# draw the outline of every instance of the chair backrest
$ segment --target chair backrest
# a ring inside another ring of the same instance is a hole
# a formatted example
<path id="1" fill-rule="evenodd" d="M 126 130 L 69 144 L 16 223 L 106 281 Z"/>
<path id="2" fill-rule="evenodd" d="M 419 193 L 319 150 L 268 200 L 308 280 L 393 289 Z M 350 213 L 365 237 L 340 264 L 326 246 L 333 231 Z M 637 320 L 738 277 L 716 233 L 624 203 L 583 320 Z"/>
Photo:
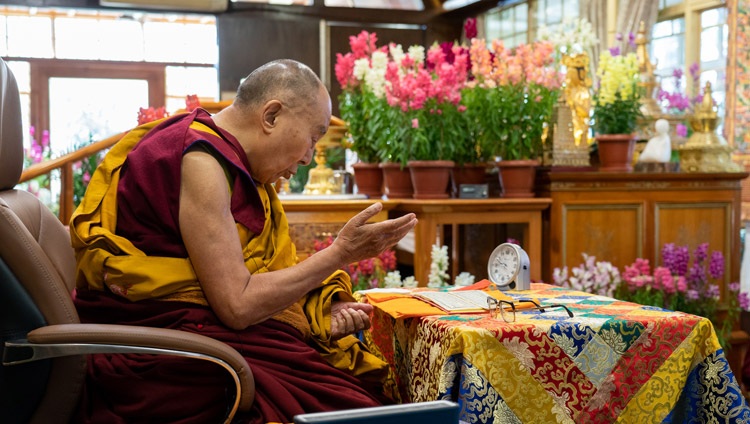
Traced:
<path id="1" fill-rule="evenodd" d="M 29 331 L 45 325 L 80 322 L 70 295 L 74 287 L 75 259 L 68 232 L 59 220 L 35 197 L 26 191 L 13 189 L 18 183 L 23 165 L 23 144 L 20 99 L 16 81 L 6 63 L 0 59 L 0 333 L 2 337 L 0 348 L 4 350 L 4 341 L 25 338 Z M 85 356 L 75 356 L 0 368 L 0 420 L 11 423 L 66 422 L 74 410 L 82 388 L 85 368 Z"/>

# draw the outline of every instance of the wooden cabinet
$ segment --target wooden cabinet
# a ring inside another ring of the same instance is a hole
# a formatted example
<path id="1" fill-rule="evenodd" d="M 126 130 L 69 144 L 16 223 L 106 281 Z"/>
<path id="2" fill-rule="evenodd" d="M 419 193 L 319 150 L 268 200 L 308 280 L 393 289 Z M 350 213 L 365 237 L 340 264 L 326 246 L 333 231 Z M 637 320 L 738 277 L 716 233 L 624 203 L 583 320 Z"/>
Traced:
<path id="1" fill-rule="evenodd" d="M 577 266 L 583 262 L 583 252 L 611 262 L 622 270 L 639 257 L 648 259 L 653 268 L 661 263 L 660 251 L 664 244 L 688 245 L 691 251 L 700 243 L 709 242 L 709 250 L 721 250 L 725 257 L 726 263 L 725 283 L 739 280 L 740 243 L 741 182 L 749 173 L 611 173 L 589 172 L 544 172 L 539 175 L 540 196 L 553 199 L 545 221 L 543 280 L 550 281 L 554 267 Z"/>
<path id="2" fill-rule="evenodd" d="M 324 240 L 328 235 L 335 236 L 347 221 L 372 204 L 377 200 L 286 200 L 282 198 L 282 202 L 289 224 L 291 237 L 296 247 L 299 260 L 305 259 L 314 252 L 314 242 Z M 383 221 L 388 218 L 388 212 L 395 204 L 387 201 L 380 201 L 383 205 L 383 209 L 376 216 L 372 218 L 371 222 Z"/>

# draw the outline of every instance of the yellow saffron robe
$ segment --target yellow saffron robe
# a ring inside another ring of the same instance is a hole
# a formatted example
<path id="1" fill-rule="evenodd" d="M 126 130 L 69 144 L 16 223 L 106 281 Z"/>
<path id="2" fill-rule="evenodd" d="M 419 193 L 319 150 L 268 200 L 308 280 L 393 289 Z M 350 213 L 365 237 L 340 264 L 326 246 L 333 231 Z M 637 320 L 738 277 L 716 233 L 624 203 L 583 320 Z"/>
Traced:
<path id="1" fill-rule="evenodd" d="M 76 287 L 111 292 L 135 302 L 145 299 L 185 301 L 207 305 L 200 285 L 189 258 L 148 256 L 127 239 L 116 234 L 117 210 L 117 190 L 120 172 L 128 154 L 147 133 L 165 120 L 161 120 L 142 125 L 127 133 L 108 153 L 93 175 L 84 198 L 71 218 L 70 229 L 77 260 Z M 330 364 L 355 376 L 371 380 L 382 380 L 387 374 L 387 364 L 372 354 L 352 335 L 332 341 L 330 337 L 331 304 L 333 300 L 353 301 L 350 278 L 344 271 L 337 271 L 324 281 L 319 288 L 302 297 L 298 302 L 271 318 L 292 325 L 303 333 Z M 258 192 L 265 206 L 265 223 L 261 234 L 254 234 L 241 224 L 237 223 L 246 266 L 252 274 L 277 270 L 296 264 L 296 251 L 289 234 L 287 221 L 281 203 L 271 185 L 258 186 Z M 193 120 L 189 128 L 205 133 L 207 137 L 221 137 L 218 133 L 202 123 Z"/>

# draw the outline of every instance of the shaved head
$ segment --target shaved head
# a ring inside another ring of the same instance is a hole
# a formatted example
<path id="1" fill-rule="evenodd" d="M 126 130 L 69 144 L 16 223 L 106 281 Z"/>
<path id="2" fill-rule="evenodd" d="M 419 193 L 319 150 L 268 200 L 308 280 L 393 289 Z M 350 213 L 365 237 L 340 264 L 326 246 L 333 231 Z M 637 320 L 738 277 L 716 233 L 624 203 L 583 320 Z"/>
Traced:
<path id="1" fill-rule="evenodd" d="M 258 68 L 249 74 L 239 87 L 235 101 L 240 108 L 255 108 L 274 98 L 293 108 L 310 106 L 323 84 L 315 73 L 306 65 L 292 59 L 282 59 L 270 62 Z"/>

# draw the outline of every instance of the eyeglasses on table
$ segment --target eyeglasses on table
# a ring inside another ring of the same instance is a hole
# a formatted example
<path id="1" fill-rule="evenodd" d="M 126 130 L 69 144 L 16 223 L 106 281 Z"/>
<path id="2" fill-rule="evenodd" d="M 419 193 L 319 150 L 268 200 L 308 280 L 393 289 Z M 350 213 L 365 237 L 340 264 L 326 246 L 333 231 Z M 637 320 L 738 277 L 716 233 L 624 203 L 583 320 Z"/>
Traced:
<path id="1" fill-rule="evenodd" d="M 531 299 L 520 299 L 513 302 L 491 298 L 491 297 L 487 299 L 489 314 L 489 318 L 497 318 L 499 314 L 505 322 L 515 322 L 517 309 L 515 304 L 526 303 L 530 303 L 534 305 L 533 307 L 523 307 L 523 310 L 537 310 L 544 314 L 549 309 L 561 308 L 565 310 L 569 317 L 574 317 L 573 312 L 566 306 L 562 304 L 542 305 Z"/>

